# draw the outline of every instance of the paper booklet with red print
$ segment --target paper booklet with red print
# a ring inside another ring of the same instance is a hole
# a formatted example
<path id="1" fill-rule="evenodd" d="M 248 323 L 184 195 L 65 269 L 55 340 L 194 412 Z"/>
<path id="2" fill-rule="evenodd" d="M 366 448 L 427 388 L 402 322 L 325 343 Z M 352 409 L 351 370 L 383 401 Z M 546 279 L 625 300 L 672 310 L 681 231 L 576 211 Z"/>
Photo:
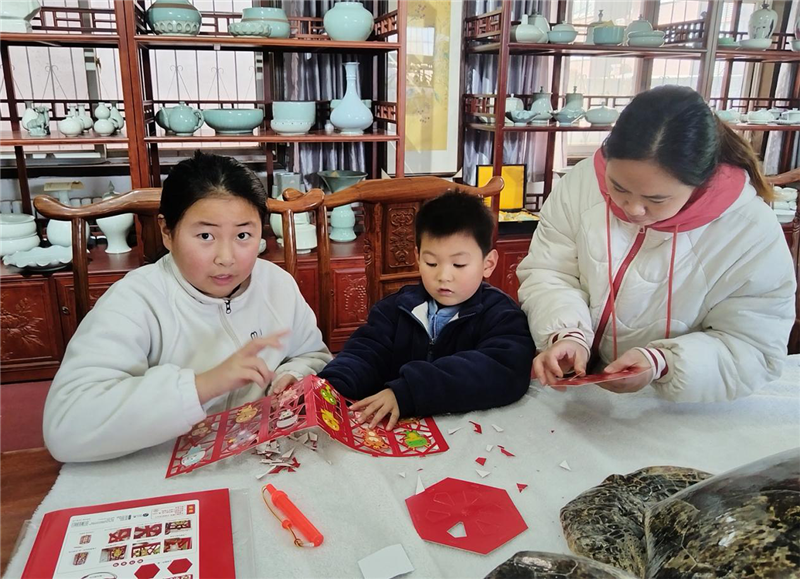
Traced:
<path id="1" fill-rule="evenodd" d="M 235 577 L 229 490 L 219 489 L 53 511 L 44 516 L 22 576 L 26 578 L 50 577 L 68 579 L 113 577 L 120 579 Z"/>
<path id="2" fill-rule="evenodd" d="M 190 432 L 177 439 L 167 472 L 167 478 L 190 471 L 238 454 L 259 444 L 277 439 L 305 429 L 319 428 L 335 440 L 357 451 L 376 456 L 407 457 L 445 452 L 449 447 L 432 418 L 400 420 L 394 429 L 389 431 L 379 425 L 372 429 L 358 423 L 358 416 L 349 408 L 353 401 L 342 396 L 326 381 L 315 376 L 309 376 L 291 385 L 279 394 L 268 396 L 242 406 L 211 415 L 193 427 Z"/>

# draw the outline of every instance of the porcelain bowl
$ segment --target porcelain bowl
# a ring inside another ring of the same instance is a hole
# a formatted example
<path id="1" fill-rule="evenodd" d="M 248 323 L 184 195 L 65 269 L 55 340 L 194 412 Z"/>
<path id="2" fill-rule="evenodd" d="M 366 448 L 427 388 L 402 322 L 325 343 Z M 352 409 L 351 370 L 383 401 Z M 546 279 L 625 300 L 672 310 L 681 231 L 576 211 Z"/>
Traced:
<path id="1" fill-rule="evenodd" d="M 268 23 L 261 21 L 241 21 L 231 23 L 228 29 L 232 36 L 266 37 L 270 36 L 271 29 Z"/>
<path id="2" fill-rule="evenodd" d="M 312 224 L 295 224 L 295 230 L 296 250 L 298 254 L 305 254 L 310 253 L 311 250 L 317 247 L 317 234 L 316 226 Z M 279 246 L 283 246 L 284 243 L 281 237 L 278 241 Z"/>
<path id="3" fill-rule="evenodd" d="M 655 30 L 653 31 L 630 32 L 628 36 L 628 45 L 638 47 L 661 47 L 664 43 L 665 33 L 662 31 Z"/>
<path id="4" fill-rule="evenodd" d="M 198 33 L 200 28 L 200 24 L 192 22 L 169 20 L 161 20 L 152 23 L 152 27 L 157 34 L 166 35 L 196 36 Z"/>
<path id="5" fill-rule="evenodd" d="M 587 121 L 593 125 L 604 126 L 611 126 L 619 117 L 619 111 L 603 107 L 590 109 L 586 113 L 585 117 Z"/>
<path id="6" fill-rule="evenodd" d="M 205 122 L 219 134 L 246 134 L 251 133 L 256 128 L 260 126 L 263 121 L 264 113 L 263 109 L 210 109 L 202 111 L 204 116 Z"/>
<path id="7" fill-rule="evenodd" d="M 576 38 L 578 34 L 576 30 L 552 30 L 547 33 L 548 39 L 550 43 L 559 44 L 568 44 L 573 42 Z"/>
<path id="8" fill-rule="evenodd" d="M 532 120 L 535 115 L 536 114 L 532 112 L 527 110 L 521 109 L 523 110 L 514 110 L 506 112 L 506 117 L 512 121 L 517 124 L 526 124 Z"/>
<path id="9" fill-rule="evenodd" d="M 272 130 L 281 135 L 286 135 L 286 136 L 307 134 L 314 123 L 301 120 L 290 120 L 274 119 L 269 123 Z"/>
<path id="10" fill-rule="evenodd" d="M 314 124 L 316 117 L 316 101 L 275 101 L 272 105 L 272 115 L 275 120 L 286 121 L 300 121 Z"/>
<path id="11" fill-rule="evenodd" d="M 598 45 L 621 45 L 625 37 L 625 27 L 621 26 L 613 25 L 611 26 L 598 26 L 593 29 L 593 42 Z"/>
<path id="12" fill-rule="evenodd" d="M 745 49 L 756 50 L 766 50 L 771 46 L 772 42 L 772 38 L 767 38 L 763 39 L 742 39 L 739 43 L 740 47 Z"/>
<path id="13" fill-rule="evenodd" d="M 36 233 L 26 236 L 14 238 L 6 238 L 0 239 L 0 256 L 5 256 L 37 247 L 40 243 L 40 239 Z"/>
<path id="14" fill-rule="evenodd" d="M 0 214 L 0 239 L 8 239 L 25 237 L 36 234 L 36 224 L 33 216 L 25 214 Z"/>
<path id="15" fill-rule="evenodd" d="M 663 37 L 651 36 L 646 36 L 642 37 L 630 37 L 628 40 L 628 45 L 634 47 L 659 47 L 663 46 L 664 42 Z"/>
<path id="16" fill-rule="evenodd" d="M 800 52 L 800 39 L 796 39 L 791 42 L 791 50 L 796 52 Z"/>

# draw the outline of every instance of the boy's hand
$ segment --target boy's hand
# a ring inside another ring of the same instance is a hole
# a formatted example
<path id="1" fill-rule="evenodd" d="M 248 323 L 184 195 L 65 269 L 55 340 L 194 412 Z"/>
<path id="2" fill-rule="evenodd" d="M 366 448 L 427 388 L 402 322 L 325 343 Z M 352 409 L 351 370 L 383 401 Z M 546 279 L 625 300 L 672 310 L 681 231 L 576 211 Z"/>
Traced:
<path id="1" fill-rule="evenodd" d="M 289 386 L 297 382 L 297 378 L 291 374 L 285 374 L 279 378 L 272 383 L 270 390 L 270 394 L 279 394 Z"/>
<path id="2" fill-rule="evenodd" d="M 390 388 L 386 388 L 375 395 L 365 398 L 351 406 L 351 410 L 355 412 L 365 409 L 360 414 L 358 421 L 361 425 L 371 417 L 369 428 L 372 429 L 376 427 L 385 416 L 390 415 L 386 428 L 391 431 L 399 420 L 399 408 L 396 397 Z"/>
<path id="3" fill-rule="evenodd" d="M 288 334 L 288 329 L 267 336 L 254 339 L 246 344 L 223 362 L 211 369 L 195 376 L 195 383 L 201 405 L 216 397 L 246 385 L 253 382 L 265 389 L 275 375 L 257 354 L 267 347 L 281 348 L 281 339 Z"/>

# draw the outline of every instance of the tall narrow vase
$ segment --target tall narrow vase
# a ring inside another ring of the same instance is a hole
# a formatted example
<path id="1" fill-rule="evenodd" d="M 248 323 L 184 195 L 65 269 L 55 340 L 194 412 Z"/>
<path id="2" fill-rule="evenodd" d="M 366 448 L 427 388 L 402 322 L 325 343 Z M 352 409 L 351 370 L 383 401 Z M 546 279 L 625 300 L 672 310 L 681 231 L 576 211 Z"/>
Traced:
<path id="1" fill-rule="evenodd" d="M 362 101 L 359 93 L 358 82 L 358 69 L 359 63 L 355 62 L 343 63 L 346 71 L 346 93 L 341 101 L 332 112 L 330 118 L 331 123 L 344 135 L 362 135 L 365 129 L 371 126 L 373 122 L 373 116 L 371 111 Z"/>
<path id="2" fill-rule="evenodd" d="M 349 242 L 355 240 L 356 236 L 354 231 L 355 219 L 355 214 L 350 205 L 344 205 L 333 209 L 331 213 L 331 223 L 330 240 L 338 242 Z M 333 171 L 321 171 L 317 173 L 332 194 L 336 192 L 356 184 L 366 177 L 366 173 L 362 172 L 343 170 L 337 170 Z"/>

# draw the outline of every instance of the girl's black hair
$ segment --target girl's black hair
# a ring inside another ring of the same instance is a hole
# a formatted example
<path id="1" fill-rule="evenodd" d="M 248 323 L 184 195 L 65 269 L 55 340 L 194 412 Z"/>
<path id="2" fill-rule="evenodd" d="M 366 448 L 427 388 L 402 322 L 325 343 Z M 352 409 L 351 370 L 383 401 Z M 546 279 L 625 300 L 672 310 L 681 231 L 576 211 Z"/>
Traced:
<path id="1" fill-rule="evenodd" d="M 163 215 L 166 227 L 170 230 L 174 229 L 188 209 L 203 198 L 233 196 L 246 200 L 257 209 L 263 226 L 267 218 L 266 200 L 267 196 L 263 185 L 254 172 L 238 161 L 230 157 L 210 154 L 197 150 L 192 157 L 179 163 L 173 168 L 163 184 L 159 212 Z"/>
<path id="2" fill-rule="evenodd" d="M 749 144 L 731 128 L 717 118 L 699 93 L 688 87 L 665 85 L 638 94 L 624 109 L 603 146 L 603 153 L 607 159 L 646 160 L 655 162 L 682 183 L 694 187 L 701 187 L 711 178 L 720 163 L 735 165 L 748 171 L 751 182 L 761 197 L 769 201 L 774 193 L 764 176 L 757 156 Z"/>

